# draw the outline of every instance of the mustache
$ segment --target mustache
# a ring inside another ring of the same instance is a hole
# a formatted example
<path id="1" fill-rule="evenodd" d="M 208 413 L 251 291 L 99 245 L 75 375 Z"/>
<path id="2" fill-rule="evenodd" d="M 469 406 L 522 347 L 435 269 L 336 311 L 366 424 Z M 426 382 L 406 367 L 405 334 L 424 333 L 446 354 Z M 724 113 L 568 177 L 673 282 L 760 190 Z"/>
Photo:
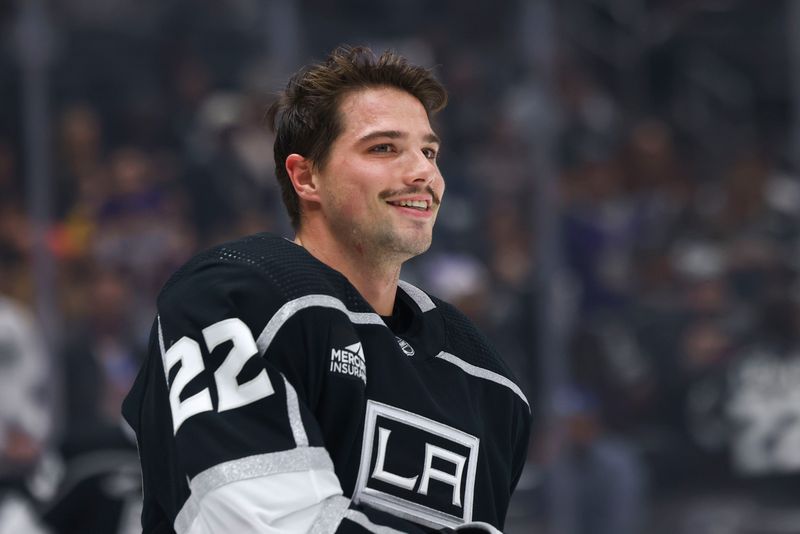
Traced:
<path id="1" fill-rule="evenodd" d="M 379 194 L 379 198 L 385 200 L 393 197 L 402 196 L 420 195 L 426 193 L 430 195 L 434 205 L 440 205 L 440 198 L 429 185 L 425 187 L 410 186 L 405 188 L 396 190 L 390 190 L 384 191 Z"/>

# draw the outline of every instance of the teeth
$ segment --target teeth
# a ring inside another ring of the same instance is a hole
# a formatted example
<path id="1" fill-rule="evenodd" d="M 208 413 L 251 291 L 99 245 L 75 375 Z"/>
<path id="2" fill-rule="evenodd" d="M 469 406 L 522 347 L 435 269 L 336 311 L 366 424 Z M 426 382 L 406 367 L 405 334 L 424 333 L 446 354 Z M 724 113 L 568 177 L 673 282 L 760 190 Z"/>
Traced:
<path id="1" fill-rule="evenodd" d="M 422 200 L 412 200 L 404 201 L 406 200 L 397 202 L 399 206 L 407 207 L 411 207 L 421 209 L 427 209 L 428 206 L 426 201 Z"/>

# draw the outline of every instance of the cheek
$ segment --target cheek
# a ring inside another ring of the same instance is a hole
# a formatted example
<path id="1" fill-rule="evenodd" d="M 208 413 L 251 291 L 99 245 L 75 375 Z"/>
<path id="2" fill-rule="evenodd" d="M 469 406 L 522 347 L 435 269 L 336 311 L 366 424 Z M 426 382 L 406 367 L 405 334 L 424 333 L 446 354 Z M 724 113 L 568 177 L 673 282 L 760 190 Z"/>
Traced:
<path id="1" fill-rule="evenodd" d="M 338 216 L 350 220 L 359 218 L 367 209 L 368 204 L 367 199 L 367 192 L 355 184 L 351 184 L 337 189 L 333 196 L 333 202 Z"/>
<path id="2" fill-rule="evenodd" d="M 348 196 L 347 198 L 343 199 L 340 208 L 340 212 L 341 216 L 349 220 L 353 220 L 358 219 L 363 212 L 363 208 L 360 203 L 355 201 L 352 196 Z"/>
<path id="3" fill-rule="evenodd" d="M 376 205 L 379 201 L 380 192 L 379 181 L 378 177 L 374 176 L 364 177 L 359 176 L 360 179 L 351 181 L 343 186 L 340 190 L 342 204 L 348 207 L 351 213 L 356 213 L 365 212 L 375 209 Z"/>
<path id="4" fill-rule="evenodd" d="M 383 177 L 386 173 L 385 169 L 371 166 L 366 162 L 360 162 L 360 165 L 355 165 L 351 162 L 340 162 L 335 173 L 331 173 L 332 181 L 329 191 L 329 199 L 337 212 L 340 216 L 349 219 L 354 219 L 365 216 L 378 210 L 379 198 L 381 190 Z"/>

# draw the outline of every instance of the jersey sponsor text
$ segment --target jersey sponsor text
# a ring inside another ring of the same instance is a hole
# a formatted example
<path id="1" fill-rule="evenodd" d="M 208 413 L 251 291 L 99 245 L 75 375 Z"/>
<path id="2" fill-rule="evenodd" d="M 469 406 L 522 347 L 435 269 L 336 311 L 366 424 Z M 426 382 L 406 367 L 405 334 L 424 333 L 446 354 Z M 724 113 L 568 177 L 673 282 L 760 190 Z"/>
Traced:
<path id="1" fill-rule="evenodd" d="M 348 376 L 354 376 L 360 378 L 366 385 L 366 366 L 363 348 L 360 342 L 348 346 L 343 349 L 331 349 L 330 371 Z"/>

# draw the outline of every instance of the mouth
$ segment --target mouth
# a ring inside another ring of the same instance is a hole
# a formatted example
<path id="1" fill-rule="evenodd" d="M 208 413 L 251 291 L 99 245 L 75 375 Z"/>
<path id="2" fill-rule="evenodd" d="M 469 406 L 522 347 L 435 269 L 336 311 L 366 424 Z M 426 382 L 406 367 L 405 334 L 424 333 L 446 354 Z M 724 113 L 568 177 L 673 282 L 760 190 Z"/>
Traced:
<path id="1" fill-rule="evenodd" d="M 429 220 L 433 218 L 440 203 L 440 196 L 430 187 L 423 188 L 415 187 L 410 187 L 403 190 L 386 191 L 381 194 L 382 199 L 405 217 L 415 218 L 419 220 Z"/>
<path id="2" fill-rule="evenodd" d="M 387 204 L 397 207 L 409 209 L 421 212 L 427 212 L 431 210 L 432 203 L 431 200 L 425 199 L 416 199 L 414 200 L 386 200 Z"/>

